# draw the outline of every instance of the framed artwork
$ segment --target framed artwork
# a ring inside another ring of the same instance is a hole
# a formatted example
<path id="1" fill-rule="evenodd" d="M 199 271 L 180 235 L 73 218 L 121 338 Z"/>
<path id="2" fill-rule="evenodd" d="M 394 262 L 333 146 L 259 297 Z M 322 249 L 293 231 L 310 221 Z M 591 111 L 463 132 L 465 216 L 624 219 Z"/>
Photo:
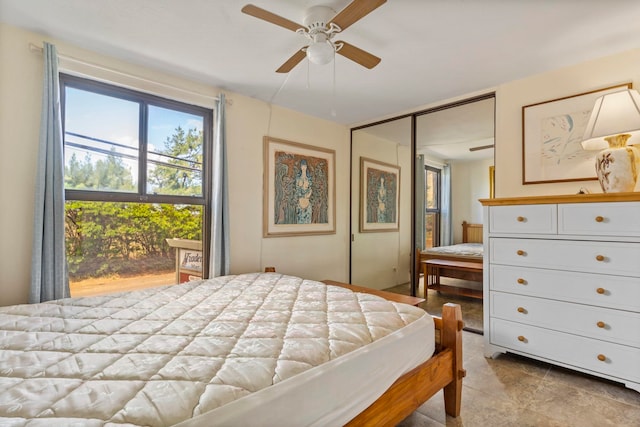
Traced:
<path id="1" fill-rule="evenodd" d="M 264 169 L 263 218 L 263 237 L 335 234 L 335 150 L 326 149 L 265 136 L 263 140 L 264 146 Z"/>
<path id="2" fill-rule="evenodd" d="M 380 162 L 372 159 L 361 157 L 360 162 L 360 232 L 375 232 L 398 231 L 399 227 L 400 166 Z"/>
<path id="3" fill-rule="evenodd" d="M 587 151 L 582 149 L 581 143 L 595 100 L 603 95 L 633 87 L 631 83 L 627 83 L 566 97 L 529 105 L 522 107 L 523 135 L 523 184 L 530 184 L 573 181 L 596 180 L 595 163 L 596 151 Z"/>

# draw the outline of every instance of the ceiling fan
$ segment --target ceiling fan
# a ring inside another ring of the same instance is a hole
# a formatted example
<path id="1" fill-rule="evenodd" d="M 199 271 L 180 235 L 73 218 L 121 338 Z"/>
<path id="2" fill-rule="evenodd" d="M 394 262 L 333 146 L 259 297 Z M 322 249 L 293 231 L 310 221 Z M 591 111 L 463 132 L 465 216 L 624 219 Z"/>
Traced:
<path id="1" fill-rule="evenodd" d="M 244 13 L 290 30 L 302 35 L 309 39 L 309 44 L 298 51 L 279 67 L 275 72 L 282 73 L 287 73 L 291 70 L 306 57 L 312 62 L 318 64 L 327 64 L 333 59 L 335 52 L 369 69 L 375 67 L 382 59 L 343 41 L 333 41 L 334 36 L 341 32 L 386 2 L 386 0 L 354 0 L 337 14 L 329 6 L 314 6 L 306 10 L 303 21 L 305 25 L 301 25 L 251 4 L 245 6 L 240 10 Z"/>
<path id="2" fill-rule="evenodd" d="M 478 146 L 469 148 L 469 151 L 474 152 L 474 151 L 478 151 L 486 149 L 494 148 L 495 145 L 494 144 L 490 144 L 488 145 Z"/>

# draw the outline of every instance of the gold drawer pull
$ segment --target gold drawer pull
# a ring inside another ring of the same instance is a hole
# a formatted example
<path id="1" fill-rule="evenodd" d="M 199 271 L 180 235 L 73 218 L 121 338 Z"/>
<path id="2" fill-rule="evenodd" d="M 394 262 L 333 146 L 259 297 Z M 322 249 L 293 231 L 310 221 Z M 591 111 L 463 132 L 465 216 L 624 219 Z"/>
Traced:
<path id="1" fill-rule="evenodd" d="M 604 221 L 604 217 L 600 216 L 596 216 L 595 219 L 596 222 L 600 222 L 599 223 Z"/>
<path id="2" fill-rule="evenodd" d="M 527 339 L 523 336 L 521 335 L 516 338 L 521 342 L 525 342 L 526 340 Z"/>
<path id="3" fill-rule="evenodd" d="M 519 222 L 523 222 L 527 219 L 525 217 L 519 216 L 517 218 L 518 223 Z"/>
<path id="4" fill-rule="evenodd" d="M 521 250 L 517 250 L 517 255 L 521 256 L 525 255 L 525 251 Z"/>
<path id="5" fill-rule="evenodd" d="M 605 256 L 601 255 L 597 255 L 596 258 L 597 261 L 601 262 L 605 260 Z"/>
<path id="6" fill-rule="evenodd" d="M 525 313 L 526 311 L 527 310 L 523 307 L 518 307 L 517 310 L 519 313 Z"/>
<path id="7" fill-rule="evenodd" d="M 526 284 L 526 280 L 522 278 L 518 278 L 517 281 L 518 284 Z"/>
<path id="8" fill-rule="evenodd" d="M 600 287 L 601 288 L 597 288 L 596 291 L 599 294 L 605 294 L 606 290 L 605 289 Z"/>
<path id="9" fill-rule="evenodd" d="M 605 328 L 606 325 L 605 322 L 599 321 L 597 323 L 597 327 L 600 328 Z"/>
<path id="10" fill-rule="evenodd" d="M 597 357 L 599 361 L 603 361 L 603 363 L 607 359 L 605 355 L 601 354 L 597 354 L 599 355 Z"/>

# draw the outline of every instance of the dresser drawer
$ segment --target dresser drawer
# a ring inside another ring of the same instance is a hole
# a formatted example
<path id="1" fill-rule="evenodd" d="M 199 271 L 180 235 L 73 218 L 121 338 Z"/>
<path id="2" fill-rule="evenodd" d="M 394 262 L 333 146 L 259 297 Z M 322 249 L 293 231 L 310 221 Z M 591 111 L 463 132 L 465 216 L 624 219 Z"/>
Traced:
<path id="1" fill-rule="evenodd" d="M 640 313 L 632 313 L 620 310 L 609 309 L 558 301 L 498 292 L 490 292 L 491 316 L 503 319 L 574 334 L 596 339 L 640 348 Z"/>
<path id="2" fill-rule="evenodd" d="M 519 233 L 530 234 L 534 233 L 549 234 L 556 234 L 557 230 L 557 210 L 556 205 L 529 205 L 507 206 L 493 206 L 489 207 L 489 233 Z"/>
<path id="3" fill-rule="evenodd" d="M 640 381 L 640 349 L 578 336 L 494 318 L 491 321 L 490 340 L 492 344 L 524 353 L 533 355 L 587 370 L 634 382 Z M 599 356 L 605 360 L 600 361 Z"/>
<path id="4" fill-rule="evenodd" d="M 501 265 L 490 265 L 489 286 L 490 290 L 552 299 L 630 311 L 640 312 L 640 279 L 633 277 L 626 277 L 575 272 L 547 270 L 525 267 L 516 267 Z"/>
<path id="5" fill-rule="evenodd" d="M 640 243 L 630 243 L 557 240 L 501 238 L 491 238 L 489 242 L 489 259 L 492 264 L 533 267 L 617 275 L 623 276 L 640 277 Z"/>
<path id="6" fill-rule="evenodd" d="M 618 203 L 596 203 L 574 204 L 558 204 L 558 234 L 606 236 L 622 236 L 627 237 L 640 236 L 640 202 L 622 202 Z"/>

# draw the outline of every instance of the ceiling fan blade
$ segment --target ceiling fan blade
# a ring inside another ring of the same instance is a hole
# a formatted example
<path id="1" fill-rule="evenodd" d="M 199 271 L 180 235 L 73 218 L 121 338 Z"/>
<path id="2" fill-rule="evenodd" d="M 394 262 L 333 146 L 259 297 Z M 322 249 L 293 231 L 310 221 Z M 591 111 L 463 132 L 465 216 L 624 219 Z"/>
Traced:
<path id="1" fill-rule="evenodd" d="M 302 49 L 298 51 L 283 64 L 275 71 L 278 73 L 287 73 L 290 71 L 299 63 L 304 59 L 307 54 Z"/>
<path id="2" fill-rule="evenodd" d="M 342 47 L 336 52 L 339 54 L 369 69 L 375 67 L 381 60 L 380 58 L 348 43 L 342 41 L 338 41 L 334 43 L 337 45 L 342 44 Z"/>
<path id="3" fill-rule="evenodd" d="M 386 0 L 354 0 L 336 15 L 330 22 L 336 24 L 343 31 L 350 26 L 386 2 Z"/>
<path id="4" fill-rule="evenodd" d="M 285 28 L 295 32 L 296 30 L 302 28 L 306 28 L 302 25 L 294 22 L 275 14 L 251 4 L 249 4 L 244 6 L 241 10 L 244 13 L 249 15 L 266 21 Z"/>
<path id="5" fill-rule="evenodd" d="M 474 147 L 469 148 L 469 151 L 473 152 L 474 151 L 478 151 L 491 148 L 494 148 L 494 144 L 489 144 L 491 145 L 487 145 Z"/>

